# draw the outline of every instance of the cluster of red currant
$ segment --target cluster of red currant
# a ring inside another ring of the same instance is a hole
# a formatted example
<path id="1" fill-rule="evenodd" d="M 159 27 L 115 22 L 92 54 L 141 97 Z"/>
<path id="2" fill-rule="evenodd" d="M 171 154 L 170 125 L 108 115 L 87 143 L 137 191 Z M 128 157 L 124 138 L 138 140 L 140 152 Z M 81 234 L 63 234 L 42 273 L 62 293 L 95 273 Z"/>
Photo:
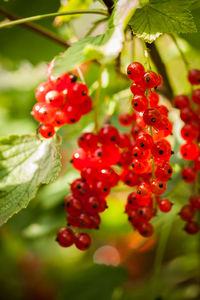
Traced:
<path id="1" fill-rule="evenodd" d="M 75 230 L 80 229 L 98 229 L 101 221 L 100 215 L 107 207 L 106 198 L 110 192 L 110 189 L 116 185 L 119 180 L 119 176 L 111 166 L 119 162 L 120 158 L 120 152 L 119 148 L 123 146 L 124 138 L 113 125 L 104 125 L 99 131 L 97 135 L 91 132 L 83 133 L 78 140 L 78 144 L 80 148 L 75 151 L 73 155 L 72 162 L 74 168 L 80 171 L 81 177 L 73 181 L 71 185 L 71 194 L 67 195 L 65 199 L 65 209 L 67 213 L 67 220 L 68 226 L 72 226 Z M 81 233 L 75 240 L 75 244 L 79 250 L 86 250 L 91 244 L 91 237 L 86 233 Z M 66 228 L 62 229 L 58 232 L 57 239 L 61 246 L 70 246 L 68 243 L 62 242 L 69 239 L 67 231 L 71 237 L 72 231 Z M 80 235 L 84 242 L 80 243 Z"/>
<path id="2" fill-rule="evenodd" d="M 58 78 L 54 78 L 51 73 L 52 69 L 53 62 L 51 62 L 47 71 L 48 81 L 42 83 L 37 87 L 35 95 L 37 102 L 33 107 L 32 114 L 36 121 L 40 122 L 40 134 L 45 138 L 51 138 L 55 133 L 55 129 L 60 127 L 66 124 L 73 124 L 79 121 L 82 116 L 90 112 L 92 108 L 92 99 L 88 95 L 88 87 L 83 83 L 77 81 L 77 77 L 75 75 L 67 73 L 63 74 Z"/>
<path id="3" fill-rule="evenodd" d="M 180 109 L 180 114 L 181 120 L 185 123 L 181 130 L 181 136 L 186 142 L 181 146 L 180 151 L 181 156 L 187 161 L 191 161 L 190 165 L 183 168 L 182 173 L 182 177 L 184 181 L 188 183 L 192 183 L 196 181 L 200 170 L 200 150 L 198 144 L 200 141 L 200 106 L 200 89 L 194 89 L 191 96 L 192 101 L 185 95 L 177 95 L 174 100 L 175 107 Z M 193 195 L 189 200 L 189 204 L 182 207 L 180 214 L 181 218 L 186 222 L 185 230 L 190 234 L 194 234 L 198 232 L 199 226 L 197 222 L 193 220 L 195 216 L 195 210 L 200 210 L 200 197 L 197 190 L 197 195 Z M 200 70 L 192 69 L 188 74 L 188 79 L 192 86 L 200 84 Z"/>
<path id="4" fill-rule="evenodd" d="M 167 199 L 161 199 L 160 195 L 164 193 L 166 189 L 166 182 L 171 178 L 173 171 L 169 163 L 172 152 L 170 143 L 165 138 L 172 133 L 172 123 L 167 119 L 168 111 L 167 107 L 163 105 L 159 105 L 159 96 L 154 89 L 161 84 L 162 80 L 161 76 L 151 71 L 145 72 L 144 66 L 137 62 L 129 64 L 127 71 L 128 76 L 133 82 L 131 85 L 131 90 L 133 94 L 132 105 L 135 110 L 135 120 L 136 124 L 131 128 L 131 132 L 136 144 L 129 148 L 130 165 L 126 164 L 122 176 L 122 180 L 129 185 L 136 186 L 136 191 L 132 193 L 128 196 L 127 202 L 125 210 L 128 215 L 128 219 L 132 225 L 142 236 L 147 237 L 151 236 L 153 232 L 153 226 L 149 222 L 157 213 L 157 207 L 164 213 L 171 211 L 172 203 Z M 132 124 L 130 120 L 131 116 L 124 118 L 120 118 L 122 125 Z M 124 177 L 128 178 L 128 182 L 123 178 Z"/>

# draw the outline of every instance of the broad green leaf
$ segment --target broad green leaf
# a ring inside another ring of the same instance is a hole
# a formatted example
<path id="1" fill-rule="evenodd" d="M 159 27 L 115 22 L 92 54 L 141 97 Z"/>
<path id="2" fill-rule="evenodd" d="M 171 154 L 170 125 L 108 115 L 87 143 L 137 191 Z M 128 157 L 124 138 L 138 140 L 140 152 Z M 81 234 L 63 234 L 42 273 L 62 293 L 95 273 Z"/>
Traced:
<path id="1" fill-rule="evenodd" d="M 132 29 L 133 33 L 147 42 L 152 42 L 163 33 L 189 33 L 197 31 L 196 26 L 189 8 L 191 4 L 190 1 L 182 0 L 150 0 L 148 4 L 144 5 L 142 8 L 138 8 L 129 23 Z"/>
<path id="2" fill-rule="evenodd" d="M 60 7 L 58 11 L 59 12 L 65 12 L 75 10 L 87 9 L 91 3 L 93 1 L 91 0 L 67 0 L 69 1 L 64 1 L 64 2 Z M 56 25 L 60 25 L 64 22 L 66 22 L 76 17 L 80 17 L 80 15 L 71 15 L 67 16 L 60 16 L 55 18 L 55 20 L 54 24 Z"/>
<path id="3" fill-rule="evenodd" d="M 59 74 L 73 69 L 79 65 L 85 62 L 94 59 L 102 60 L 102 64 L 110 61 L 118 56 L 122 49 L 124 40 L 124 30 L 133 14 L 138 6 L 138 0 L 119 0 L 116 4 L 112 14 L 110 18 L 108 26 L 108 30 L 104 34 L 93 37 L 88 37 L 81 40 L 73 44 L 63 55 L 56 57 L 55 61 L 54 74 L 59 76 Z"/>
<path id="4" fill-rule="evenodd" d="M 0 225 L 6 222 L 11 216 L 27 206 L 30 200 L 35 196 L 40 184 L 46 184 L 54 180 L 58 175 L 60 168 L 60 160 L 55 139 L 45 140 L 40 140 L 33 136 L 24 135 L 22 136 L 15 136 L 13 135 L 6 138 L 1 138 L 0 141 L 0 212 Z"/>

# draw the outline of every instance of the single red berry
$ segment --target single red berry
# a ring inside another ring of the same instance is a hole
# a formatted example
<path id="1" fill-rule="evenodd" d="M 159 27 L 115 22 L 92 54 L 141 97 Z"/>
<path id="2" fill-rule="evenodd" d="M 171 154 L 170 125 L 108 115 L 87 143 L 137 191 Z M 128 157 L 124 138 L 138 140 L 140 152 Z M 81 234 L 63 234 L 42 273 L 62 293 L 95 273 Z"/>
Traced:
<path id="1" fill-rule="evenodd" d="M 185 95 L 178 95 L 174 97 L 174 104 L 176 108 L 181 109 L 187 107 L 191 106 L 190 105 L 190 102 L 189 98 Z"/>
<path id="2" fill-rule="evenodd" d="M 67 228 L 62 228 L 58 231 L 57 236 L 57 240 L 60 246 L 64 247 L 68 247 L 72 245 L 75 241 L 75 237 L 73 231 L 71 229 Z"/>
<path id="3" fill-rule="evenodd" d="M 200 89 L 195 89 L 197 90 L 193 90 L 192 94 L 192 98 L 193 102 L 199 105 L 200 105 Z M 200 82 L 199 83 L 200 85 Z"/>
<path id="4" fill-rule="evenodd" d="M 74 216 L 79 216 L 81 213 L 83 208 L 82 204 L 80 200 L 74 197 L 74 195 L 70 194 L 65 197 L 65 201 L 64 203 L 66 212 L 70 214 L 70 215 L 76 217 Z"/>
<path id="5" fill-rule="evenodd" d="M 119 118 L 119 121 L 122 126 L 128 126 L 132 124 L 133 120 L 132 116 L 130 114 L 126 113 L 122 114 L 121 114 Z"/>
<path id="6" fill-rule="evenodd" d="M 137 187 L 136 194 L 138 198 L 149 197 L 151 196 L 151 188 L 150 184 L 144 182 L 142 183 Z"/>
<path id="7" fill-rule="evenodd" d="M 144 86 L 147 88 L 153 88 L 157 86 L 158 82 L 158 77 L 156 73 L 152 71 L 149 71 L 145 73 L 143 77 Z"/>
<path id="8" fill-rule="evenodd" d="M 188 141 L 192 141 L 196 139 L 197 139 L 198 135 L 199 135 L 199 131 L 198 127 L 192 124 L 186 124 L 182 127 L 181 131 L 181 135 L 184 140 Z"/>
<path id="9" fill-rule="evenodd" d="M 57 110 L 55 113 L 55 118 L 52 124 L 56 127 L 60 127 L 66 124 L 67 122 L 67 118 L 66 113 L 62 110 Z"/>
<path id="10" fill-rule="evenodd" d="M 165 182 L 172 176 L 173 172 L 173 170 L 171 166 L 168 162 L 163 162 L 163 163 L 158 165 L 155 172 L 155 175 L 157 179 L 163 182 Z"/>
<path id="11" fill-rule="evenodd" d="M 150 159 L 151 155 L 151 151 L 149 149 L 145 150 L 143 150 L 140 148 L 136 146 L 135 146 L 132 151 L 132 155 L 135 156 L 133 157 L 139 160 L 143 160 L 142 159 L 146 160 Z M 132 157 L 131 158 L 132 160 Z"/>
<path id="12" fill-rule="evenodd" d="M 54 121 L 55 117 L 55 110 L 48 104 L 41 102 L 40 103 L 36 103 L 33 108 L 32 114 L 36 121 L 40 122 L 44 124 L 50 124 Z"/>
<path id="13" fill-rule="evenodd" d="M 167 117 L 169 112 L 167 107 L 164 105 L 161 105 L 157 106 L 157 108 L 161 114 Z"/>
<path id="14" fill-rule="evenodd" d="M 46 138 L 50 138 L 54 136 L 55 132 L 54 126 L 53 126 L 50 124 L 44 124 L 46 125 L 42 125 L 40 128 L 40 133 L 42 137 Z"/>
<path id="15" fill-rule="evenodd" d="M 113 186 L 117 185 L 117 184 L 119 180 L 119 175 L 113 170 L 115 169 L 109 168 L 105 168 L 101 169 L 98 175 L 98 180 L 102 181 L 109 185 L 109 187 L 113 187 Z"/>
<path id="16" fill-rule="evenodd" d="M 84 206 L 87 213 L 95 214 L 101 212 L 103 212 L 106 208 L 107 207 L 106 202 L 104 199 L 96 196 L 92 196 L 88 197 L 88 198 L 84 200 Z"/>
<path id="17" fill-rule="evenodd" d="M 60 92 L 66 89 L 68 90 L 71 86 L 71 79 L 69 73 L 65 73 L 61 75 L 60 76 L 55 78 L 52 76 L 51 75 L 50 82 L 54 85 L 54 89 Z"/>
<path id="18" fill-rule="evenodd" d="M 153 213 L 152 208 L 151 208 L 147 206 L 143 206 L 145 207 L 140 207 L 137 209 L 137 213 L 139 218 L 139 220 L 141 223 L 145 223 L 149 222 L 152 218 L 153 217 Z"/>
<path id="19" fill-rule="evenodd" d="M 142 78 L 145 72 L 144 66 L 140 63 L 138 62 L 134 62 L 130 64 L 129 65 L 127 68 L 127 74 L 130 79 L 135 81 L 136 82 L 141 81 Z"/>
<path id="20" fill-rule="evenodd" d="M 184 228 L 187 233 L 190 234 L 196 234 L 199 230 L 199 226 L 197 222 L 193 221 L 188 221 L 190 222 L 186 223 L 185 228 Z"/>
<path id="21" fill-rule="evenodd" d="M 132 165 L 131 165 L 133 169 L 136 174 L 141 174 L 146 173 L 149 168 L 149 162 L 147 161 L 142 160 L 134 159 Z"/>
<path id="22" fill-rule="evenodd" d="M 139 233 L 144 237 L 148 237 L 152 236 L 152 235 L 154 231 L 153 225 L 149 223 L 142 223 L 144 224 L 140 224 L 140 226 L 138 228 Z"/>
<path id="23" fill-rule="evenodd" d="M 171 153 L 171 146 L 166 143 L 166 140 L 162 139 L 161 141 L 156 142 L 153 146 L 151 150 L 152 154 L 154 157 L 163 161 L 168 161 L 170 159 Z"/>
<path id="24" fill-rule="evenodd" d="M 93 190 L 96 195 L 101 195 L 99 196 L 106 197 L 110 192 L 110 188 L 108 184 L 102 181 L 96 181 L 93 185 Z"/>
<path id="25" fill-rule="evenodd" d="M 131 150 L 130 152 L 130 150 L 126 150 L 126 151 L 121 152 L 121 154 L 119 162 L 120 166 L 126 167 L 127 165 L 127 167 L 131 164 L 132 160 Z"/>
<path id="26" fill-rule="evenodd" d="M 197 174 L 194 168 L 189 166 L 187 166 L 183 168 L 181 175 L 185 182 L 186 182 L 190 183 L 195 181 Z"/>
<path id="27" fill-rule="evenodd" d="M 154 143 L 153 144 L 153 139 L 151 135 L 145 133 L 141 133 L 141 135 L 140 133 L 136 139 L 136 146 L 137 146 L 142 150 L 144 150 L 151 149 Z"/>
<path id="28" fill-rule="evenodd" d="M 194 118 L 195 118 L 195 114 L 193 110 L 189 107 L 185 107 L 181 109 L 180 113 L 180 117 L 182 121 L 186 123 L 190 123 L 193 122 Z"/>
<path id="29" fill-rule="evenodd" d="M 170 210 L 171 212 L 172 204 L 168 199 L 163 199 L 158 202 L 159 208 L 161 212 L 168 213 Z"/>
<path id="30" fill-rule="evenodd" d="M 90 167 L 90 158 L 89 158 L 87 153 L 84 149 L 80 148 L 76 150 L 73 154 L 72 159 L 73 167 L 78 170 L 82 170 L 84 168 Z"/>
<path id="31" fill-rule="evenodd" d="M 123 149 L 126 148 L 130 148 L 132 144 L 130 137 L 129 138 L 128 134 L 121 132 L 120 131 L 117 143 L 118 146 Z"/>
<path id="32" fill-rule="evenodd" d="M 157 109 L 153 108 L 150 108 L 146 110 L 143 115 L 143 118 L 146 124 L 150 126 L 154 126 L 158 123 L 161 118 L 161 114 L 160 113 Z"/>
<path id="33" fill-rule="evenodd" d="M 74 196 L 79 198 L 80 197 L 85 197 L 89 195 L 89 193 L 90 189 L 88 184 L 81 178 L 79 179 L 77 179 L 73 181 L 70 187 L 72 192 Z"/>
<path id="34" fill-rule="evenodd" d="M 101 222 L 101 218 L 100 218 L 99 214 L 91 214 L 93 215 L 89 215 L 90 221 L 90 227 L 88 228 L 93 229 L 98 229 Z"/>
<path id="35" fill-rule="evenodd" d="M 190 205 L 184 205 L 181 210 L 180 212 L 180 216 L 184 221 L 188 221 L 192 220 L 195 214 L 194 208 Z"/>
<path id="36" fill-rule="evenodd" d="M 117 142 L 119 137 L 119 133 L 117 129 L 117 128 L 113 127 L 115 126 L 109 125 L 104 125 L 100 130 L 98 133 L 98 138 L 100 143 L 101 142 L 103 144 L 110 143 L 108 142 L 112 142 L 116 143 Z"/>
<path id="37" fill-rule="evenodd" d="M 198 157 L 199 153 L 199 150 L 197 145 L 191 142 L 189 143 L 187 143 L 181 146 L 180 149 L 181 156 L 186 160 L 194 160 Z"/>
<path id="38" fill-rule="evenodd" d="M 148 106 L 148 98 L 147 100 L 146 96 L 142 95 L 136 95 L 132 100 L 132 104 L 134 109 L 138 112 L 142 112 L 146 110 Z"/>
<path id="39" fill-rule="evenodd" d="M 158 180 L 159 179 L 154 179 L 151 183 L 151 190 L 154 194 L 159 195 L 163 194 L 166 190 L 166 185 L 165 183 Z"/>
<path id="40" fill-rule="evenodd" d="M 77 104 L 83 103 L 87 98 L 88 96 L 88 89 L 86 85 L 80 82 L 74 82 L 68 90 L 67 95 L 68 100 L 69 100 L 72 105 Z"/>
<path id="41" fill-rule="evenodd" d="M 130 88 L 132 93 L 135 95 L 144 95 L 146 90 L 146 89 L 143 82 L 142 81 L 140 82 L 134 82 L 132 83 Z"/>
<path id="42" fill-rule="evenodd" d="M 82 115 L 82 113 L 80 109 L 80 105 L 72 105 L 68 103 L 66 103 L 62 109 L 65 113 L 66 117 L 66 123 L 69 124 L 73 124 L 79 121 Z"/>
<path id="43" fill-rule="evenodd" d="M 193 70 L 190 70 L 188 74 L 188 78 L 189 82 L 193 85 L 199 85 L 200 83 L 200 70 L 196 69 L 191 69 Z"/>
<path id="44" fill-rule="evenodd" d="M 135 186 L 139 184 L 139 179 L 137 175 L 131 170 L 127 169 L 124 169 L 124 170 L 121 175 L 121 179 L 126 185 L 131 186 Z"/>
<path id="45" fill-rule="evenodd" d="M 80 235 L 79 233 L 75 240 L 75 244 L 78 249 L 81 250 L 87 250 L 91 245 L 91 238 L 88 234 L 84 233 L 80 233 Z"/>
<path id="46" fill-rule="evenodd" d="M 133 137 L 135 139 L 141 131 L 141 126 L 140 128 L 137 124 L 133 126 L 131 130 L 131 134 Z"/>
<path id="47" fill-rule="evenodd" d="M 85 132 L 87 133 L 84 133 L 79 137 L 78 142 L 79 147 L 80 147 L 87 151 L 91 151 L 97 147 L 98 139 L 96 135 L 94 133 L 90 132 Z"/>

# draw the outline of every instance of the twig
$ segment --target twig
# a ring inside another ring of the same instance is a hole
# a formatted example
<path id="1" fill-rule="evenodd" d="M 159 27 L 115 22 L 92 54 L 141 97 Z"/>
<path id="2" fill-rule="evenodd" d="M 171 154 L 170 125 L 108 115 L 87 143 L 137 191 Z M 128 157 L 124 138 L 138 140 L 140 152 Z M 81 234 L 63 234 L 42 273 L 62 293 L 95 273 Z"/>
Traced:
<path id="1" fill-rule="evenodd" d="M 108 16 L 108 12 L 106 10 L 98 9 L 88 9 L 84 10 L 76 10 L 65 12 L 59 12 L 46 14 L 29 17 L 16 20 L 11 22 L 0 24 L 0 28 L 4 28 L 7 27 L 24 23 L 40 20 L 52 17 L 60 16 L 64 15 L 68 15 L 87 14 L 98 14 Z"/>
<path id="2" fill-rule="evenodd" d="M 102 74 L 104 67 L 102 64 L 100 67 L 98 79 L 98 86 L 96 90 L 94 101 L 94 115 L 95 131 L 97 134 L 99 125 L 98 119 L 98 114 L 99 108 L 98 110 L 99 103 L 99 99 L 101 90 L 102 80 Z"/>
<path id="3" fill-rule="evenodd" d="M 155 44 L 156 43 L 150 43 L 152 44 L 146 43 L 146 45 L 149 50 L 149 54 L 158 71 L 161 75 L 163 79 L 163 83 L 162 87 L 159 88 L 162 94 L 163 94 L 171 101 L 172 101 L 173 95 L 173 90 L 170 82 L 169 79 L 165 65 L 163 61 Z"/>
<path id="4" fill-rule="evenodd" d="M 40 34 L 49 39 L 52 40 L 65 47 L 69 47 L 71 45 L 63 39 L 52 32 L 38 25 L 34 24 L 30 22 L 27 23 L 25 23 L 19 24 L 22 26 L 30 30 Z M 20 19 L 14 14 L 0 7 L 0 14 L 4 15 L 7 18 L 11 20 L 16 20 Z"/>

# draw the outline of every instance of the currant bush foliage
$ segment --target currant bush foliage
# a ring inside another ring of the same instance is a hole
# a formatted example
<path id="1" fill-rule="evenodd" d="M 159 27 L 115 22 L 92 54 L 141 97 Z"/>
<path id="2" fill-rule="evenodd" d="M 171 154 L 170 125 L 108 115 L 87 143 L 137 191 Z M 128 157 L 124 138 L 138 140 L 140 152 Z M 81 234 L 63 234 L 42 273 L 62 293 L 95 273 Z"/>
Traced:
<path id="1" fill-rule="evenodd" d="M 15 135 L 4 138 L 0 138 L 0 176 L 1 180 L 0 185 L 0 225 L 6 222 L 11 216 L 27 206 L 30 200 L 35 196 L 40 184 L 47 184 L 54 180 L 58 175 L 60 168 L 60 158 L 57 149 L 56 141 L 54 139 L 48 140 L 40 140 L 34 136 L 22 135 L 24 136 L 13 136 Z"/>

